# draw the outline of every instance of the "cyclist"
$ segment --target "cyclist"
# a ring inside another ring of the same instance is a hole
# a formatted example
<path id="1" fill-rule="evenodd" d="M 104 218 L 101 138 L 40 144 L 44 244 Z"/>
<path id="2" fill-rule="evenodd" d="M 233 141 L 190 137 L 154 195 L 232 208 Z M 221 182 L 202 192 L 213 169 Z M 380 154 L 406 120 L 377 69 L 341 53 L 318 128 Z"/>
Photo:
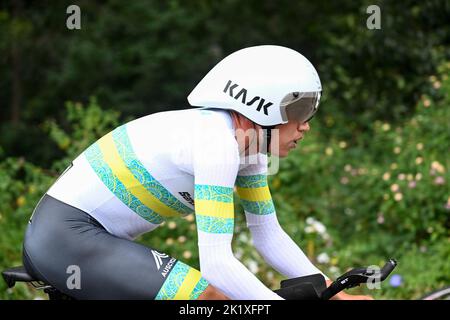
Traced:
<path id="1" fill-rule="evenodd" d="M 188 97 L 191 109 L 156 113 L 126 123 L 99 139 L 76 158 L 41 199 L 30 219 L 25 237 L 23 260 L 27 271 L 37 278 L 47 282 L 62 292 L 79 299 L 282 299 L 261 282 L 233 255 L 231 247 L 234 223 L 233 192 L 235 188 L 241 200 L 255 247 L 268 263 L 287 277 L 296 277 L 320 272 L 279 225 L 267 182 L 267 153 L 284 158 L 310 128 L 308 122 L 318 109 L 321 92 L 320 79 L 312 64 L 298 52 L 281 46 L 256 46 L 240 50 L 228 56 L 219 63 L 201 80 Z M 167 254 L 132 241 L 140 234 L 154 230 L 168 218 L 195 214 L 196 220 L 201 272 Z M 75 274 L 78 278 L 74 285 L 67 285 Z M 363 298 L 340 294 L 341 298 Z"/>

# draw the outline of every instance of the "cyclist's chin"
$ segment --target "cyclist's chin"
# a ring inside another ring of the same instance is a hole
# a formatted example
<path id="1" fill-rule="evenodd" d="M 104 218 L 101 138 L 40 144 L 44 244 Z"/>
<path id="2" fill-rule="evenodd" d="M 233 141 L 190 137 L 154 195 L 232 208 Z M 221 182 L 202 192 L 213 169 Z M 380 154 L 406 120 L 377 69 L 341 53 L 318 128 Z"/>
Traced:
<path id="1" fill-rule="evenodd" d="M 290 150 L 283 150 L 278 157 L 281 158 L 287 157 L 289 154 Z"/>
<path id="2" fill-rule="evenodd" d="M 283 158 L 288 156 L 290 149 L 288 148 L 278 147 L 280 148 L 273 148 L 276 150 L 272 150 L 271 148 L 271 155 L 276 156 L 280 158 Z"/>

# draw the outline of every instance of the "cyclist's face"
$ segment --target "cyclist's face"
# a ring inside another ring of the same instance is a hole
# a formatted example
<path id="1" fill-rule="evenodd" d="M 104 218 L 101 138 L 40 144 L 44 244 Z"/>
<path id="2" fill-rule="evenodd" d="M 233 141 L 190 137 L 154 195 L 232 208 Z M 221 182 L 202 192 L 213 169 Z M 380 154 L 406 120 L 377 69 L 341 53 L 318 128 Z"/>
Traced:
<path id="1" fill-rule="evenodd" d="M 295 149 L 300 139 L 302 139 L 305 133 L 310 130 L 309 122 L 302 123 L 298 121 L 291 121 L 287 122 L 289 123 L 279 125 L 274 128 L 278 130 L 279 139 L 278 137 L 278 147 L 276 143 L 277 139 L 273 139 L 270 146 L 271 153 L 277 156 L 282 157 L 286 157 L 291 149 Z"/>

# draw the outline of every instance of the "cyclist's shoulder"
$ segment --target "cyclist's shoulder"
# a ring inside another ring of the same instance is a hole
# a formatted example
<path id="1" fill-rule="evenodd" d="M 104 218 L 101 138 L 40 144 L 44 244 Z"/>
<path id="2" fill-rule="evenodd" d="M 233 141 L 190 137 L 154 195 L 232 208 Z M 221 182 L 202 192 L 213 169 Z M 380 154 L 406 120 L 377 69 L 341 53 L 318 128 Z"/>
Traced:
<path id="1" fill-rule="evenodd" d="M 253 176 L 257 175 L 262 177 L 267 175 L 268 169 L 268 155 L 263 153 L 259 152 L 257 154 L 253 154 L 245 157 L 245 159 L 241 159 L 239 169 L 238 176 Z"/>
<path id="2" fill-rule="evenodd" d="M 193 108 L 162 111 L 150 114 L 134 119 L 119 126 L 135 127 L 139 128 L 155 128 L 167 130 L 174 130 L 179 129 L 185 132 L 194 130 L 207 132 L 208 131 L 219 131 L 232 129 L 232 122 L 230 113 L 226 110 L 201 108 L 197 107 Z"/>

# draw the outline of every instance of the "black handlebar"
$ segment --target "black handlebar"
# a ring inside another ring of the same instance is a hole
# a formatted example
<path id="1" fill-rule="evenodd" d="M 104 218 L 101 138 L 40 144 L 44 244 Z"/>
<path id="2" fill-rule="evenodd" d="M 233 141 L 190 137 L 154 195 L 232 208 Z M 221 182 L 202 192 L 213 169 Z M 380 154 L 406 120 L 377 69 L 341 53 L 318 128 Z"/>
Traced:
<path id="1" fill-rule="evenodd" d="M 397 265 L 396 260 L 390 259 L 381 269 L 378 267 L 356 268 L 349 271 L 339 277 L 327 288 L 324 276 L 321 273 L 284 280 L 281 283 L 280 289 L 274 291 L 276 293 L 287 300 L 328 300 L 338 293 L 346 289 L 357 286 L 363 283 L 371 283 L 384 281 L 394 269 Z"/>
<path id="2" fill-rule="evenodd" d="M 380 281 L 384 281 L 394 269 L 397 265 L 397 261 L 394 259 L 390 259 L 382 268 L 380 272 Z"/>
<path id="3" fill-rule="evenodd" d="M 367 268 L 356 268 L 351 270 L 338 278 L 327 288 L 322 292 L 321 299 L 327 300 L 345 289 L 351 288 L 367 282 L 372 278 L 377 278 L 381 281 L 385 280 L 394 269 L 396 267 L 397 263 L 395 259 L 390 259 L 381 269 L 378 273 L 376 270 L 369 267 Z"/>

